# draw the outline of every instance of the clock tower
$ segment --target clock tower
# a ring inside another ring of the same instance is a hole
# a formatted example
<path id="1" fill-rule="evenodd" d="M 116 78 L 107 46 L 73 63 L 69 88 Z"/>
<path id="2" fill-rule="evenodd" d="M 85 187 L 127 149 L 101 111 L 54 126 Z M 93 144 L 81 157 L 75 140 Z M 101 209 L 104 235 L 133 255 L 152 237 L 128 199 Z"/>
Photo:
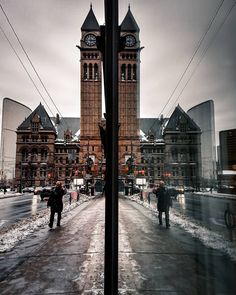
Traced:
<path id="1" fill-rule="evenodd" d="M 140 110 L 140 51 L 139 28 L 134 18 L 129 5 L 128 11 L 123 21 L 120 26 L 120 37 L 122 44 L 122 50 L 119 54 L 118 58 L 119 76 L 118 80 L 119 86 L 119 121 L 120 125 L 119 132 L 119 163 L 121 166 L 126 165 L 130 158 L 134 161 L 134 164 L 140 164 L 141 160 L 139 134 L 140 130 L 139 126 Z"/>
<path id="2" fill-rule="evenodd" d="M 91 5 L 89 12 L 81 28 L 81 39 L 79 48 L 81 55 L 80 66 L 81 64 L 81 73 L 80 82 L 81 90 L 80 135 L 80 152 L 79 161 L 81 165 L 88 163 L 93 164 L 93 169 L 95 170 L 99 169 L 98 164 L 101 160 L 102 156 L 102 152 L 99 127 L 102 117 L 102 89 L 101 85 L 102 81 L 101 76 L 101 66 L 102 56 L 97 47 L 97 39 L 100 35 L 100 28 Z"/>
<path id="3" fill-rule="evenodd" d="M 139 28 L 134 18 L 129 5 L 128 11 L 120 26 L 120 41 L 122 50 L 118 53 L 118 80 L 119 102 L 119 157 L 118 155 L 120 169 L 130 167 L 131 159 L 133 164 L 138 165 L 141 161 L 139 133 L 140 105 L 140 51 Z M 81 39 L 79 48 L 81 55 L 81 79 L 81 101 L 80 124 L 80 152 L 79 161 L 81 165 L 86 165 L 87 162 L 92 163 L 95 170 L 99 169 L 99 163 L 101 163 L 103 151 L 101 142 L 99 125 L 104 125 L 104 120 L 102 120 L 102 79 L 101 74 L 102 58 L 102 54 L 97 45 L 101 39 L 101 29 L 95 16 L 91 4 L 89 12 L 81 28 Z"/>

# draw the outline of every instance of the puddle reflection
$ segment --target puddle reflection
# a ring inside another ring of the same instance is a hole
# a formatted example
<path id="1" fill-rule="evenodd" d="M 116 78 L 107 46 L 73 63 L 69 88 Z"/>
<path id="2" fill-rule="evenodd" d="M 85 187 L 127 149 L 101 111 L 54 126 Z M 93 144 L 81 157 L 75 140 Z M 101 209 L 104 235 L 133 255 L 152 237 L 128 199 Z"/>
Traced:
<path id="1" fill-rule="evenodd" d="M 178 203 L 180 204 L 180 208 L 184 210 L 186 210 L 186 204 L 185 195 L 183 194 L 178 194 L 177 199 Z"/>
<path id="2" fill-rule="evenodd" d="M 37 202 L 38 198 L 37 195 L 34 195 L 32 199 L 31 210 L 32 217 L 33 216 L 37 214 Z"/>

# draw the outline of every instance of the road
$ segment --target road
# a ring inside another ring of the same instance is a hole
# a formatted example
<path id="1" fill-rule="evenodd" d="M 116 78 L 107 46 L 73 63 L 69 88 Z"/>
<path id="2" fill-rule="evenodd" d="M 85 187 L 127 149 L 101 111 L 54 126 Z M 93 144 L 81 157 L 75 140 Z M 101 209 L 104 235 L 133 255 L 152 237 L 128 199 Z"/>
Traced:
<path id="1" fill-rule="evenodd" d="M 0 199 L 0 227 L 6 226 L 15 223 L 20 220 L 36 215 L 38 211 L 46 208 L 45 202 L 40 202 L 40 197 L 31 193 L 32 194 L 24 194 L 19 196 L 4 198 L 5 199 Z"/>
<path id="2" fill-rule="evenodd" d="M 174 201 L 174 207 L 180 212 L 190 217 L 204 225 L 211 230 L 216 231 L 222 233 L 226 227 L 224 218 L 224 214 L 228 204 L 235 215 L 236 213 L 236 200 L 230 200 L 222 198 L 207 197 L 199 194 L 186 193 L 183 195 L 178 195 L 175 203 Z"/>
<path id="3" fill-rule="evenodd" d="M 46 204 L 47 204 L 46 200 L 42 201 L 41 200 L 39 195 L 35 195 L 31 193 L 26 193 L 24 194 L 19 196 L 3 198 L 0 198 L 0 228 L 13 224 L 19 221 L 36 215 L 37 213 L 46 208 Z"/>
<path id="4" fill-rule="evenodd" d="M 182 215 L 186 216 L 198 224 L 207 228 L 224 236 L 229 240 L 233 233 L 236 236 L 236 226 L 233 231 L 234 232 L 229 232 L 226 226 L 224 216 L 225 211 L 229 205 L 231 211 L 236 215 L 236 198 L 235 200 L 223 198 L 218 197 L 214 197 L 192 193 L 186 193 L 184 194 L 178 194 L 177 199 L 173 199 L 173 208 Z M 155 195 L 152 194 L 151 199 L 152 206 L 156 206 L 157 201 Z"/>
<path id="5" fill-rule="evenodd" d="M 224 235 L 228 238 L 229 234 L 228 230 L 226 228 L 224 217 L 224 213 L 228 205 L 233 213 L 236 214 L 236 201 L 232 200 L 202 196 L 198 194 L 187 193 L 183 194 L 179 194 L 176 200 L 173 201 L 173 208 L 183 215 L 187 216 L 199 224 L 208 228 L 209 229 Z M 41 201 L 39 196 L 31 194 L 25 194 L 21 196 L 3 199 L 0 199 L 0 228 L 7 225 L 16 223 L 17 221 L 36 215 L 40 211 L 46 208 L 46 201 Z M 151 203 L 156 207 L 156 198 L 153 194 L 151 197 Z M 235 229 L 235 236 L 236 234 L 236 227 Z"/>
<path id="6" fill-rule="evenodd" d="M 149 209 L 127 199 L 119 198 L 119 294 L 131 295 L 143 294 L 147 295 L 160 294 L 202 295 L 207 294 L 226 294 L 231 295 L 236 294 L 236 263 L 229 259 L 227 255 L 211 248 L 205 247 L 198 239 L 194 238 L 177 225 L 172 224 L 170 230 L 158 225 L 157 215 Z M 50 231 L 46 228 L 42 229 L 39 235 L 21 244 L 11 253 L 2 254 L 0 266 L 0 294 L 102 294 L 103 284 L 104 242 L 104 197 L 84 203 L 72 211 L 74 215 L 67 219 L 63 219 L 61 228 Z"/>

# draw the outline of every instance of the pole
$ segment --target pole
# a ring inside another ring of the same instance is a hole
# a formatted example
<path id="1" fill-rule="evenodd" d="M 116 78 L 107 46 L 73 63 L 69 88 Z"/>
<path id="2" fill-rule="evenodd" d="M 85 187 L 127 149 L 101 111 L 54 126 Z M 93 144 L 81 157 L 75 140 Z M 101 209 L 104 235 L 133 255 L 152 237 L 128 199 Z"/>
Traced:
<path id="1" fill-rule="evenodd" d="M 119 44 L 118 25 L 118 0 L 105 0 L 105 46 L 104 65 L 106 105 L 106 144 L 107 148 L 106 165 L 106 176 L 105 199 L 105 248 L 104 281 L 104 295 L 118 295 L 118 48 Z"/>

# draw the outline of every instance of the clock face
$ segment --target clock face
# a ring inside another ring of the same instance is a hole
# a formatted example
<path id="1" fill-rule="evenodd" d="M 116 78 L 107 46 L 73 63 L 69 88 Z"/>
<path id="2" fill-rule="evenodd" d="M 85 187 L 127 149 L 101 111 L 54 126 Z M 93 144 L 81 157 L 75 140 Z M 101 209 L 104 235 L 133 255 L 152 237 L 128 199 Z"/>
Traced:
<path id="1" fill-rule="evenodd" d="M 132 35 L 126 35 L 125 38 L 125 46 L 130 47 L 134 46 L 136 42 L 136 40 L 134 36 Z"/>
<path id="2" fill-rule="evenodd" d="M 87 34 L 84 40 L 86 44 L 86 45 L 91 46 L 97 45 L 96 44 L 96 36 L 92 34 L 88 34 L 88 36 Z"/>

